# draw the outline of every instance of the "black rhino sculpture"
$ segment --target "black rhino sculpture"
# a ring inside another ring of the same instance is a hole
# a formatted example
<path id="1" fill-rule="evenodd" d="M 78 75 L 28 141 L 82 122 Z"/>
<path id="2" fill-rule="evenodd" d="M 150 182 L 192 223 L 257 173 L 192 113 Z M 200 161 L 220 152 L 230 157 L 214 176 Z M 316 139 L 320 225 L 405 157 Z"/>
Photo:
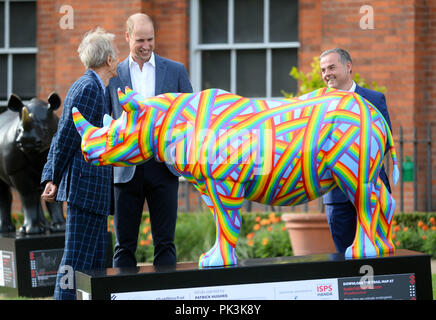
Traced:
<path id="1" fill-rule="evenodd" d="M 9 98 L 7 108 L 4 108 L 0 114 L 0 233 L 6 233 L 15 232 L 15 227 L 11 220 L 11 212 L 12 198 L 11 187 L 15 189 L 19 195 L 24 216 L 24 223 L 19 232 L 23 234 L 38 234 L 43 233 L 49 228 L 52 232 L 65 231 L 65 219 L 63 213 L 63 204 L 58 202 L 52 203 L 46 203 L 51 219 L 50 225 L 44 217 L 40 196 L 42 191 L 40 183 L 41 174 L 47 157 L 52 138 L 56 131 L 59 118 L 54 112 L 61 104 L 61 99 L 57 93 L 52 93 L 48 98 L 48 103 L 34 97 L 26 106 L 17 95 L 13 94 Z"/>

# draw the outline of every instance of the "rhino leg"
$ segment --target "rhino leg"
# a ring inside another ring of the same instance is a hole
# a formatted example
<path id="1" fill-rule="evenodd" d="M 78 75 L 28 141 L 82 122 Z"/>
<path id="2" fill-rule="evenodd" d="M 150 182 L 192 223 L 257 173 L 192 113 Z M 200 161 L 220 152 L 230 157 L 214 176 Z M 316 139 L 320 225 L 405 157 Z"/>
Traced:
<path id="1" fill-rule="evenodd" d="M 349 258 L 370 257 L 381 256 L 395 252 L 395 247 L 392 241 L 391 235 L 393 215 L 395 207 L 395 202 L 384 184 L 378 176 L 377 178 L 377 185 L 371 184 L 372 197 L 376 196 L 376 204 L 366 207 L 355 203 L 357 210 L 357 223 L 355 239 L 352 245 L 346 249 L 345 256 Z M 370 215 L 364 213 L 370 211 Z"/>
<path id="2" fill-rule="evenodd" d="M 39 184 L 34 180 L 23 170 L 10 176 L 12 183 L 19 195 L 21 201 L 24 218 L 24 223 L 19 231 L 23 234 L 39 234 L 45 232 L 45 226 L 47 222 L 43 214 L 40 197 L 40 193 L 41 193 Z"/>
<path id="3" fill-rule="evenodd" d="M 378 200 L 379 200 L 382 214 L 379 216 L 380 226 L 376 232 L 376 243 L 378 243 L 382 246 L 380 251 L 384 254 L 392 253 L 396 250 L 392 239 L 392 235 L 393 219 L 395 208 L 395 201 L 389 192 L 387 188 L 380 178 L 378 176 L 377 184 L 380 185 L 380 192 Z"/>
<path id="4" fill-rule="evenodd" d="M 46 232 L 46 226 L 47 222 L 44 217 L 42 208 L 39 196 L 39 194 L 35 193 L 36 194 L 20 195 L 23 207 L 24 221 L 23 225 L 20 229 L 19 232 L 23 234 L 40 234 Z"/>
<path id="5" fill-rule="evenodd" d="M 238 195 L 244 192 L 242 190 L 236 194 L 220 194 L 226 190 L 238 190 L 238 188 L 217 188 L 217 183 L 211 180 L 206 182 L 207 188 L 207 194 L 203 195 L 204 200 L 213 213 L 216 229 L 216 240 L 214 245 L 208 252 L 204 253 L 200 256 L 199 263 L 199 267 L 220 266 L 233 265 L 238 263 L 235 249 L 242 222 L 240 212 L 244 198 Z"/>
<path id="6" fill-rule="evenodd" d="M 11 214 L 12 196 L 10 188 L 7 184 L 0 180 L 0 233 L 8 233 L 15 232 L 15 227 L 11 220 Z"/>
<path id="7" fill-rule="evenodd" d="M 63 213 L 63 203 L 61 202 L 55 202 L 51 203 L 49 202 L 45 202 L 47 208 L 49 212 L 50 218 L 51 216 L 50 231 L 53 232 L 64 232 L 65 230 L 65 226 L 66 222 Z"/>

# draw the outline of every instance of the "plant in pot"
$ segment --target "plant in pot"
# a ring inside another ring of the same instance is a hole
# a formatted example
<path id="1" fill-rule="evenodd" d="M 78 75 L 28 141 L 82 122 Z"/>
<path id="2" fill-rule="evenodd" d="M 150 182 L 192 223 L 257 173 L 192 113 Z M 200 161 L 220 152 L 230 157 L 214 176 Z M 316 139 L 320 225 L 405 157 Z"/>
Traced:
<path id="1" fill-rule="evenodd" d="M 285 223 L 290 238 L 293 254 L 296 255 L 305 255 L 325 253 L 334 253 L 336 250 L 327 221 L 325 213 L 286 213 L 282 215 L 282 219 Z M 283 90 L 281 92 L 287 98 L 298 96 L 308 93 L 325 86 L 321 76 L 320 62 L 318 57 L 314 57 L 311 65 L 311 69 L 308 73 L 304 73 L 294 66 L 290 71 L 289 75 L 298 81 L 298 91 L 296 94 L 287 92 Z M 387 88 L 378 86 L 374 81 L 371 86 L 356 72 L 353 79 L 359 86 L 372 89 L 381 92 L 385 92 Z"/>

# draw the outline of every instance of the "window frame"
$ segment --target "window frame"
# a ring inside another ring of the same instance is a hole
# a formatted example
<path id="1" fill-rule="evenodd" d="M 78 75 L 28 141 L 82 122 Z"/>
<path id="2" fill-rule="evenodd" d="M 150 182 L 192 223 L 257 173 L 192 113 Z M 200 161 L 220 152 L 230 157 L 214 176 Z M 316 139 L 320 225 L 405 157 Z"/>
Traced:
<path id="1" fill-rule="evenodd" d="M 7 99 L 13 92 L 13 56 L 21 54 L 35 54 L 35 60 L 38 52 L 37 46 L 33 47 L 10 47 L 10 2 L 34 2 L 36 6 L 38 1 L 34 0 L 3 0 L 4 6 L 4 46 L 0 48 L 0 55 L 7 55 L 7 66 L 6 95 Z M 7 106 L 8 100 L 0 100 L 0 106 Z M 36 73 L 36 63 L 35 65 L 35 75 Z M 37 13 L 35 11 L 35 16 Z M 35 76 L 36 82 L 37 80 Z"/>
<path id="2" fill-rule="evenodd" d="M 300 49 L 300 41 L 284 42 L 270 42 L 269 37 L 269 14 L 270 0 L 264 0 L 263 22 L 264 20 L 263 31 L 264 35 L 263 42 L 251 43 L 234 43 L 234 0 L 228 0 L 228 26 L 227 31 L 228 43 L 206 44 L 201 44 L 199 39 L 200 21 L 200 0 L 190 0 L 190 6 L 191 10 L 190 19 L 190 76 L 192 85 L 195 91 L 201 91 L 202 75 L 202 51 L 225 50 L 230 51 L 230 91 L 237 94 L 237 77 L 236 73 L 237 67 L 237 50 L 244 50 L 260 49 L 266 51 L 266 77 L 265 81 L 266 91 L 266 96 L 262 98 L 276 98 L 271 96 L 272 90 L 272 49 Z"/>

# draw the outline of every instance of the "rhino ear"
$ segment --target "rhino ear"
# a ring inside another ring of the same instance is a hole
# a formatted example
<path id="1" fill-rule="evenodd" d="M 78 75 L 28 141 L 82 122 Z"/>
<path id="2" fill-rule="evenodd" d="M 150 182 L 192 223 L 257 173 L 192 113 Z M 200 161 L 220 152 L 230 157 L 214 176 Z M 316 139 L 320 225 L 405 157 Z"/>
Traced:
<path id="1" fill-rule="evenodd" d="M 53 111 L 57 109 L 58 109 L 61 104 L 61 99 L 59 95 L 55 92 L 53 92 L 49 95 L 48 100 L 49 106 L 49 110 Z"/>
<path id="2" fill-rule="evenodd" d="M 14 94 L 11 94 L 8 101 L 8 108 L 13 111 L 16 112 L 20 112 L 23 106 L 24 106 L 21 99 L 18 95 Z"/>
<path id="3" fill-rule="evenodd" d="M 104 114 L 103 121 L 103 127 L 105 127 L 110 126 L 110 125 L 114 119 L 109 115 L 108 114 Z"/>

